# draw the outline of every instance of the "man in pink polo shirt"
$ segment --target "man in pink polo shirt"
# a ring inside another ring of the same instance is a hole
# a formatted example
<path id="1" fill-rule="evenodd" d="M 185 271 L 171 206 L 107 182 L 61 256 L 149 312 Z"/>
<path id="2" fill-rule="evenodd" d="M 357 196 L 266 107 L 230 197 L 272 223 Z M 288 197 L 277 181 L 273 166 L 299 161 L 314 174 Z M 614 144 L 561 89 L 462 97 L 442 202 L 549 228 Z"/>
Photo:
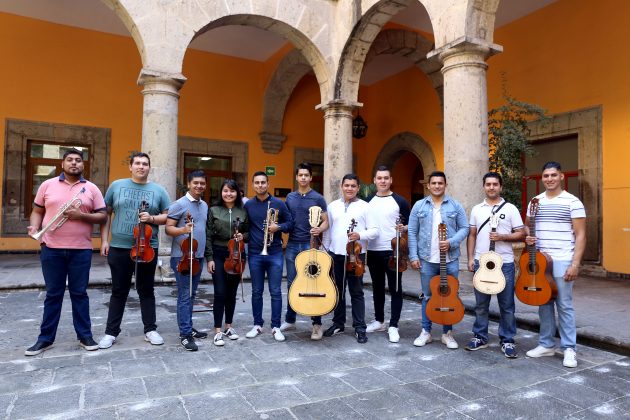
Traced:
<path id="1" fill-rule="evenodd" d="M 87 289 L 92 256 L 92 247 L 91 236 L 93 224 L 103 224 L 107 219 L 105 203 L 102 194 L 96 185 L 83 178 L 84 165 L 82 152 L 76 149 L 70 149 L 64 153 L 62 163 L 62 172 L 60 176 L 47 180 L 41 184 L 36 195 L 27 233 L 32 236 L 52 221 L 64 205 L 73 201 L 80 202 L 79 206 L 70 205 L 63 213 L 41 237 L 41 260 L 46 289 L 46 295 L 40 333 L 36 343 L 25 351 L 25 356 L 33 356 L 51 348 L 54 342 L 61 312 L 66 285 L 66 277 L 72 305 L 73 323 L 80 346 L 89 351 L 99 349 L 92 336 Z M 63 218 L 67 219 L 59 227 L 60 222 Z"/>

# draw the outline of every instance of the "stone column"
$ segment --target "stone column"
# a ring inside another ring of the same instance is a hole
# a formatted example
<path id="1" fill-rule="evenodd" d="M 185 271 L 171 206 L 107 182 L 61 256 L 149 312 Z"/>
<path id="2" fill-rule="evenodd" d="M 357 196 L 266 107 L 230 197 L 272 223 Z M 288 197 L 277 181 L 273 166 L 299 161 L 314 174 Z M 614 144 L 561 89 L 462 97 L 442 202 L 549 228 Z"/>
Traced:
<path id="1" fill-rule="evenodd" d="M 324 197 L 328 203 L 340 197 L 340 183 L 344 175 L 352 171 L 352 111 L 358 105 L 351 105 L 345 102 L 337 102 L 333 101 L 318 107 L 324 111 L 325 129 L 324 160 Z"/>
<path id="2" fill-rule="evenodd" d="M 176 196 L 177 162 L 178 156 L 178 107 L 179 91 L 186 79 L 182 74 L 168 74 L 142 69 L 137 83 L 143 87 L 142 93 L 144 98 L 143 109 L 142 142 L 141 151 L 151 155 L 151 171 L 149 181 L 158 183 L 164 187 L 173 201 Z M 160 244 L 159 253 L 161 257 L 170 255 L 171 238 L 166 235 L 163 225 L 160 229 Z M 160 266 L 165 273 L 170 271 L 167 258 L 161 259 Z"/>
<path id="3" fill-rule="evenodd" d="M 492 53 L 501 51 L 501 47 L 493 44 L 486 45 L 466 39 L 462 39 L 430 53 L 429 57 L 438 55 L 443 64 L 442 71 L 444 82 L 444 167 L 448 183 L 447 193 L 452 196 L 464 206 L 468 214 L 473 206 L 483 200 L 482 177 L 488 170 L 488 146 L 486 60 Z"/>

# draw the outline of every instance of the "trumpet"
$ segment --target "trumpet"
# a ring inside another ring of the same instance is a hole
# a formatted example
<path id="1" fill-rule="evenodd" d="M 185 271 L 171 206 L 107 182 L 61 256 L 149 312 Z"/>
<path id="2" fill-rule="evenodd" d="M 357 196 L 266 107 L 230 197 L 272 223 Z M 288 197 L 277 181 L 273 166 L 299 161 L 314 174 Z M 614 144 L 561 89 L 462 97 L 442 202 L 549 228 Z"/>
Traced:
<path id="1" fill-rule="evenodd" d="M 279 210 L 270 207 L 270 200 L 268 203 L 268 207 L 265 221 L 263 222 L 263 226 L 264 236 L 263 241 L 264 245 L 262 250 L 261 255 L 268 255 L 267 251 L 267 247 L 273 243 L 274 232 L 269 232 L 269 227 L 271 223 L 277 223 L 278 218 Z"/>
<path id="2" fill-rule="evenodd" d="M 67 202 L 61 206 L 55 215 L 42 230 L 30 236 L 35 240 L 40 241 L 42 236 L 49 230 L 52 232 L 56 230 L 62 226 L 68 219 L 68 217 L 63 215 L 65 211 L 71 208 L 79 208 L 83 202 L 77 197 L 81 194 L 85 192 L 85 187 L 84 187 L 79 191 Z"/>

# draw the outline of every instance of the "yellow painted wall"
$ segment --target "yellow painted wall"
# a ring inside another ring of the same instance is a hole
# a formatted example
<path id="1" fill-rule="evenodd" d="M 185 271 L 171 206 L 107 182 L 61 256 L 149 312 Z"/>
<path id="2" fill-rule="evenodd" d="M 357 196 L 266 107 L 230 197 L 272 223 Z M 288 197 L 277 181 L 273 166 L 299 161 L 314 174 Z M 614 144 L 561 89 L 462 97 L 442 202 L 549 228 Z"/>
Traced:
<path id="1" fill-rule="evenodd" d="M 630 60 L 627 43 L 630 32 L 630 2 L 614 0 L 561 0 L 495 31 L 495 42 L 504 47 L 504 52 L 489 60 L 488 84 L 489 108 L 501 104 L 501 72 L 506 72 L 510 94 L 520 100 L 540 105 L 548 110 L 551 115 L 603 104 L 603 196 L 602 201 L 603 267 L 610 272 L 630 273 L 630 220 L 626 214 L 630 204 L 630 178 L 627 174 L 630 126 Z"/>

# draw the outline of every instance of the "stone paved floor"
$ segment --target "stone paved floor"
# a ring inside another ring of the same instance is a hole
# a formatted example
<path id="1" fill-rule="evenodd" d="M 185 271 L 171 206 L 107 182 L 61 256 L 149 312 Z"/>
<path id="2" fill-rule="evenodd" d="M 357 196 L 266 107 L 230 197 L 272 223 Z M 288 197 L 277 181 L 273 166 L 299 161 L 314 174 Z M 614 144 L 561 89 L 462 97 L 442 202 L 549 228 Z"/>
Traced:
<path id="1" fill-rule="evenodd" d="M 520 359 L 506 360 L 497 345 L 496 324 L 491 324 L 491 347 L 480 351 L 449 350 L 439 343 L 438 329 L 433 330 L 436 341 L 421 349 L 411 344 L 419 332 L 419 304 L 405 300 L 400 328 L 402 340 L 397 344 L 388 343 L 385 333 L 370 333 L 368 343 L 360 346 L 349 332 L 317 342 L 310 341 L 310 321 L 299 319 L 297 332 L 287 333 L 287 342 L 276 344 L 267 328 L 261 337 L 227 342 L 224 348 L 213 347 L 211 340 L 202 340 L 199 353 L 187 353 L 178 345 L 175 309 L 175 288 L 156 288 L 159 330 L 166 340 L 165 346 L 151 346 L 143 340 L 138 301 L 132 291 L 119 341 L 110 349 L 87 353 L 79 348 L 72 328 L 70 301 L 66 300 L 55 347 L 39 356 L 26 358 L 22 352 L 36 340 L 45 292 L 33 291 L 0 292 L 0 412 L 4 418 L 176 419 L 241 418 L 245 419 L 424 418 L 615 418 L 630 418 L 630 358 L 584 346 L 578 346 L 580 366 L 576 369 L 563 368 L 561 355 L 539 359 L 526 359 L 522 353 L 536 344 L 536 334 L 519 330 Z M 91 309 L 95 339 L 103 334 L 109 294 L 107 289 L 90 289 Z M 251 325 L 251 308 L 246 284 L 246 303 L 238 302 L 234 325 L 242 337 Z M 470 334 L 472 318 L 467 316 L 454 330 L 462 348 Z M 210 325 L 211 312 L 195 313 L 195 327 L 206 330 Z M 201 301 L 209 302 L 211 286 L 204 285 Z M 370 291 L 366 290 L 368 323 L 372 316 Z M 269 320 L 269 297 L 265 296 L 265 320 Z M 330 326 L 330 316 L 326 316 L 323 325 Z"/>

